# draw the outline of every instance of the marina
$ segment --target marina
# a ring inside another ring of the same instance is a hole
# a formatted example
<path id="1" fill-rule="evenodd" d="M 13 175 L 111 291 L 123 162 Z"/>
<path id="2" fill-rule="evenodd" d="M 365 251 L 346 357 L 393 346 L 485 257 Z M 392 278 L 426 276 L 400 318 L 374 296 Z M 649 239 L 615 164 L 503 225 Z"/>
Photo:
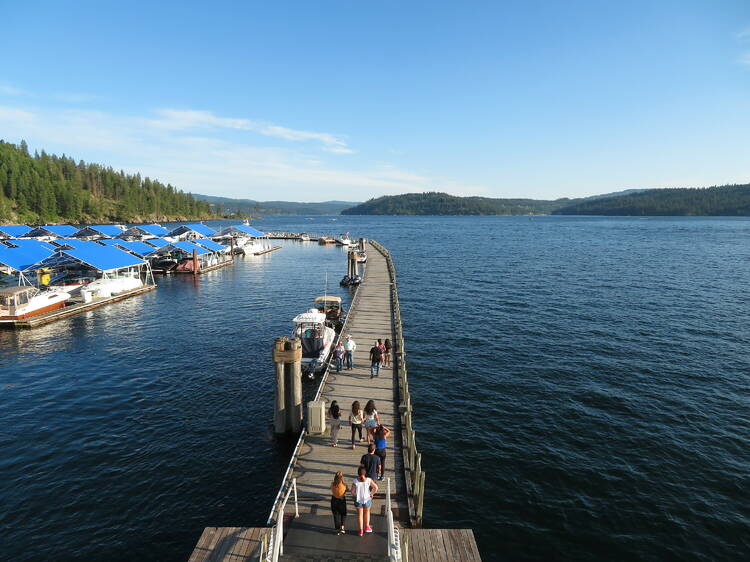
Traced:
<path id="1" fill-rule="evenodd" d="M 265 239 L 264 233 L 245 224 L 226 226 L 219 232 L 201 223 L 189 223 L 169 229 L 157 224 L 133 225 L 104 224 L 75 227 L 71 225 L 48 225 L 33 227 L 26 225 L 0 225 L 0 315 L 0 328 L 34 328 L 153 290 L 157 287 L 153 274 L 179 274 L 200 275 L 233 265 L 236 255 L 261 255 L 278 250 L 282 246 L 268 247 L 258 241 Z"/>

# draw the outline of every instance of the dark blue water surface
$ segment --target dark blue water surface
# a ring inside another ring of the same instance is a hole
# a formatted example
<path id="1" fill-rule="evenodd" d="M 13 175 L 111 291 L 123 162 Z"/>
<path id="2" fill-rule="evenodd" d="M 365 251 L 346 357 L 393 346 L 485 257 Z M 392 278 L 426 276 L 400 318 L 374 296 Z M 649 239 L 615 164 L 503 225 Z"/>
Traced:
<path id="1" fill-rule="evenodd" d="M 750 219 L 642 219 L 549 217 L 281 217 L 256 222 L 259 229 L 339 233 L 376 238 L 392 251 L 398 271 L 416 430 L 426 472 L 425 526 L 473 528 L 484 559 L 579 560 L 749 559 L 750 539 Z M 0 332 L 0 558 L 15 560 L 186 560 L 204 526 L 263 525 L 288 460 L 290 444 L 270 435 L 273 383 L 270 349 L 274 337 L 288 334 L 291 319 L 324 290 L 326 270 L 330 273 L 329 292 L 349 296 L 336 283 L 345 271 L 345 252 L 312 244 L 284 243 L 283 250 L 199 277 L 158 278 L 159 290 L 29 332 Z"/>

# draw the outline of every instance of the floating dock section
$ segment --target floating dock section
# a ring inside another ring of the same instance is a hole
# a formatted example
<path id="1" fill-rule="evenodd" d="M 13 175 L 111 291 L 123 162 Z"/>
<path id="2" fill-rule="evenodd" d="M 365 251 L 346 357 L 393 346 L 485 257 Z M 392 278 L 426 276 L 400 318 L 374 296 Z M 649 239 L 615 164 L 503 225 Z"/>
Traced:
<path id="1" fill-rule="evenodd" d="M 362 406 L 370 399 L 374 400 L 382 423 L 394 431 L 388 439 L 385 479 L 378 482 L 379 491 L 374 498 L 371 514 L 373 533 L 358 537 L 356 509 L 348 496 L 347 534 L 339 536 L 334 533 L 330 504 L 330 485 L 337 470 L 344 473 L 348 485 L 353 479 L 366 445 L 355 441 L 355 450 L 351 449 L 348 422 L 340 429 L 338 447 L 331 447 L 330 434 L 312 434 L 302 431 L 265 527 L 206 527 L 190 558 L 190 562 L 268 560 L 382 560 L 420 562 L 481 561 L 472 530 L 465 529 L 422 530 L 425 477 L 412 426 L 412 408 L 409 390 L 395 268 L 389 252 L 375 241 L 367 245 L 368 261 L 363 280 L 356 291 L 342 334 L 350 334 L 357 344 L 353 370 L 338 373 L 328 370 L 323 376 L 315 400 L 337 401 L 342 410 L 342 419 L 347 421 L 352 401 L 359 400 Z M 379 377 L 370 380 L 369 351 L 377 338 L 393 341 L 392 367 L 381 369 Z"/>

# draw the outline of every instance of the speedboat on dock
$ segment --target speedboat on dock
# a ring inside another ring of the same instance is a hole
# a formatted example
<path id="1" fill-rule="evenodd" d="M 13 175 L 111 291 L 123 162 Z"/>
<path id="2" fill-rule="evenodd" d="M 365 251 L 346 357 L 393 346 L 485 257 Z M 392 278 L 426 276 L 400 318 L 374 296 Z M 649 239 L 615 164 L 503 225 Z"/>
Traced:
<path id="1" fill-rule="evenodd" d="M 311 379 L 315 373 L 324 369 L 329 357 L 336 334 L 334 329 L 326 325 L 326 314 L 315 309 L 311 309 L 296 316 L 293 320 L 294 327 L 292 337 L 300 337 L 302 348 L 302 368 Z"/>

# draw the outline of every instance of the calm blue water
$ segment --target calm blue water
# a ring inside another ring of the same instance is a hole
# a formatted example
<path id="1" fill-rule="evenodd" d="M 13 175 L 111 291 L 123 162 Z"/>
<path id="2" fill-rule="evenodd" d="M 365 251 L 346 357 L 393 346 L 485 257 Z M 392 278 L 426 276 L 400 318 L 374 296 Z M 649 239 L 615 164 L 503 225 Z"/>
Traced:
<path id="1" fill-rule="evenodd" d="M 750 219 L 630 219 L 555 217 L 349 217 L 328 218 L 280 217 L 257 222 L 261 229 L 355 234 L 375 238 L 391 249 L 397 264 L 417 433 L 427 475 L 426 526 L 473 527 L 484 559 L 572 559 L 581 560 L 748 559 L 750 550 L 750 303 L 748 299 Z M 269 433 L 273 396 L 270 348 L 274 337 L 289 332 L 289 320 L 322 293 L 326 269 L 330 272 L 329 288 L 346 297 L 336 283 L 345 271 L 345 257 L 340 249 L 289 243 L 281 251 L 203 276 L 159 279 L 158 291 L 30 332 L 0 334 L 0 533 L 3 556 L 15 560 L 186 560 L 205 525 L 263 525 L 288 459 L 289 443 L 275 441 Z"/>

